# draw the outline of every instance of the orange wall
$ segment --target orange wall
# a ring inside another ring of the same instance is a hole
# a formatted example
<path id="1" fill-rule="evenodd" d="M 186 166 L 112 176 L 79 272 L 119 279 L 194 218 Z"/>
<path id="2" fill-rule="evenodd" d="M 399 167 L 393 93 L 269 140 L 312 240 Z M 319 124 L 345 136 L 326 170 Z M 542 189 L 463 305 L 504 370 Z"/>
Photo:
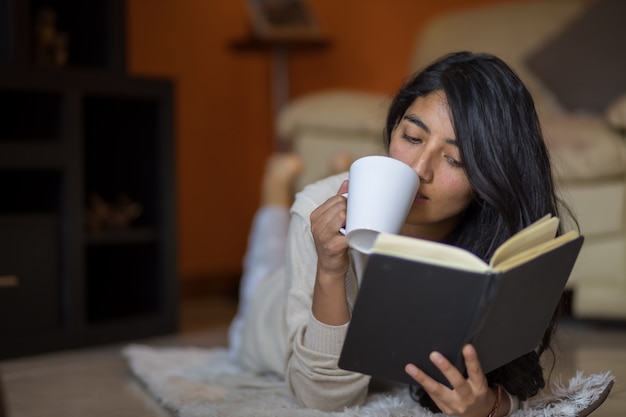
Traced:
<path id="1" fill-rule="evenodd" d="M 249 226 L 258 202 L 258 188 L 264 160 L 272 151 L 272 116 L 269 80 L 271 67 L 269 55 L 261 52 L 240 52 L 230 48 L 231 42 L 244 36 L 248 28 L 248 15 L 244 0 L 127 0 L 128 69 L 132 75 L 166 77 L 172 79 L 176 87 L 175 99 L 177 188 L 179 272 L 183 280 L 202 280 L 239 274 Z M 310 0 L 309 4 L 332 41 L 331 47 L 320 50 L 293 53 L 289 61 L 291 97 L 329 88 L 349 88 L 392 94 L 408 71 L 410 49 L 421 26 L 433 16 L 444 11 L 504 0 L 444 0 L 438 1 L 394 0 Z"/>

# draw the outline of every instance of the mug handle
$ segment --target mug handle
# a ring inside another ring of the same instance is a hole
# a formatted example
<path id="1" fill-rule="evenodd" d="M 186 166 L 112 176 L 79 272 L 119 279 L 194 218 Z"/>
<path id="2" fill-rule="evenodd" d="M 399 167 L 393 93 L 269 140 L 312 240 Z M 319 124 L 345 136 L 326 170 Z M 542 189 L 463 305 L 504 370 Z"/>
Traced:
<path id="1" fill-rule="evenodd" d="M 340 233 L 345 236 L 346 235 L 346 231 L 345 227 L 341 227 L 339 230 Z M 346 192 L 347 193 L 343 193 L 342 196 L 347 199 L 348 197 L 348 193 Z"/>

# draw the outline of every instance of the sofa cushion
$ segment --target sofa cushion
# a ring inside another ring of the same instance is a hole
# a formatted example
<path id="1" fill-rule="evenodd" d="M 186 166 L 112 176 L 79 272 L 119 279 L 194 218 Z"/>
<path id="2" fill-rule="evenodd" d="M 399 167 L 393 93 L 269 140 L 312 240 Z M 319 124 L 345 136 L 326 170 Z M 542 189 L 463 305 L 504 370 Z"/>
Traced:
<path id="1" fill-rule="evenodd" d="M 526 0 L 500 2 L 462 9 L 440 14 L 426 24 L 417 36 L 411 60 L 411 70 L 421 68 L 446 53 L 457 50 L 467 50 L 493 53 L 505 60 L 518 74 L 532 93 L 538 110 L 541 114 L 548 115 L 565 114 L 566 110 L 555 94 L 548 87 L 527 65 L 527 58 L 545 45 L 546 41 L 553 38 L 562 32 L 588 9 L 590 0 Z"/>
<path id="2" fill-rule="evenodd" d="M 332 90 L 310 94 L 292 101 L 279 115 L 277 128 L 280 136 L 284 138 L 291 138 L 297 130 L 305 128 L 310 129 L 349 131 L 353 133 L 364 132 L 374 132 L 382 135 L 390 99 L 381 94 L 369 93 L 347 90 Z"/>
<path id="3" fill-rule="evenodd" d="M 564 106 L 570 110 L 582 110 L 603 113 L 607 105 L 622 93 L 626 93 L 626 55 L 620 45 L 626 37 L 626 26 L 623 21 L 626 14 L 626 0 L 600 0 L 592 4 L 587 11 L 577 18 L 559 34 L 550 40 L 527 59 L 527 64 L 557 96 Z"/>
<path id="4" fill-rule="evenodd" d="M 626 139 L 610 128 L 603 118 L 586 115 L 577 115 L 545 118 L 542 122 L 543 131 L 547 145 L 553 158 L 555 175 L 559 180 L 586 180 L 622 174 L 626 172 Z"/>

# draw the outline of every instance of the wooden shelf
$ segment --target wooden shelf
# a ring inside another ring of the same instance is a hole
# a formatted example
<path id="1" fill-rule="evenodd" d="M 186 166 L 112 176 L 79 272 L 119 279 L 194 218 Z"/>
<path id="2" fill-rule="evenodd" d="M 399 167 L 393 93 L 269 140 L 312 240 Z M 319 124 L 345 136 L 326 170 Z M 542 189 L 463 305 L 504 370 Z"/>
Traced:
<path id="1" fill-rule="evenodd" d="M 51 62 L 50 55 L 57 55 L 52 51 L 64 50 L 65 56 L 63 67 L 82 69 L 97 69 L 121 73 L 125 72 L 125 0 L 5 0 L 0 3 L 0 54 L 0 62 L 25 67 L 54 67 L 59 65 Z M 45 26 L 47 34 L 53 33 L 58 42 L 43 43 L 38 35 L 40 26 Z M 45 13 L 51 18 L 42 19 Z M 66 41 L 62 42 L 64 36 Z M 45 24 L 40 23 L 45 20 Z"/>
<path id="2" fill-rule="evenodd" d="M 0 52 L 0 109 L 6 119 L 0 127 L 0 188 L 3 192 L 0 208 L 0 276 L 17 277 L 18 285 L 0 290 L 0 329 L 4 337 L 0 347 L 0 359 L 173 332 L 176 328 L 178 286 L 175 260 L 173 134 L 173 86 L 170 80 L 129 77 L 124 70 L 124 0 L 0 0 Z M 35 60 L 31 30 L 39 9 L 53 7 L 58 13 L 58 29 L 69 33 L 72 46 L 67 64 L 60 68 L 45 67 Z M 94 192 L 111 203 L 122 193 L 141 206 L 140 214 L 127 229 L 90 233 L 87 228 L 89 197 Z M 2 25 L 4 13 L 10 17 L 8 25 Z"/>
<path id="3" fill-rule="evenodd" d="M 316 36 L 289 38 L 277 38 L 273 39 L 250 36 L 243 38 L 234 40 L 231 44 L 231 48 L 238 51 L 260 51 L 264 52 L 275 48 L 288 49 L 295 52 L 299 50 L 306 51 L 326 48 L 330 45 L 330 41 L 326 36 Z"/>
<path id="4" fill-rule="evenodd" d="M 158 242 L 158 233 L 156 229 L 145 227 L 141 228 L 131 228 L 124 230 L 108 230 L 88 233 L 86 239 L 86 244 L 91 245 L 122 245 L 145 244 L 153 244 Z"/>

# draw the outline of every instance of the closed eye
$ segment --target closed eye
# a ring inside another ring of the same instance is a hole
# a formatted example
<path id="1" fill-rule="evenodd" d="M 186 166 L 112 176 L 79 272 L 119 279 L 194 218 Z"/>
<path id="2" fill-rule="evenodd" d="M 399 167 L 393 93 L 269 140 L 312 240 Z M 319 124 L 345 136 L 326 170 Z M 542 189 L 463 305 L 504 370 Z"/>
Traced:
<path id="1" fill-rule="evenodd" d="M 463 163 L 451 157 L 446 157 L 447 161 L 454 167 L 458 167 L 459 168 L 464 166 Z"/>
<path id="2" fill-rule="evenodd" d="M 446 154 L 446 158 L 451 165 L 455 167 L 463 167 L 464 165 L 463 163 L 454 157 Z M 453 138 L 449 138 L 445 140 L 447 144 L 451 145 L 457 149 L 459 148 L 459 145 L 457 140 Z M 458 152 L 452 152 L 452 154 L 456 154 Z"/>
<path id="3" fill-rule="evenodd" d="M 402 133 L 402 138 L 411 143 L 421 143 L 422 141 L 421 139 L 411 136 L 410 136 L 405 133 L 403 135 Z"/>

